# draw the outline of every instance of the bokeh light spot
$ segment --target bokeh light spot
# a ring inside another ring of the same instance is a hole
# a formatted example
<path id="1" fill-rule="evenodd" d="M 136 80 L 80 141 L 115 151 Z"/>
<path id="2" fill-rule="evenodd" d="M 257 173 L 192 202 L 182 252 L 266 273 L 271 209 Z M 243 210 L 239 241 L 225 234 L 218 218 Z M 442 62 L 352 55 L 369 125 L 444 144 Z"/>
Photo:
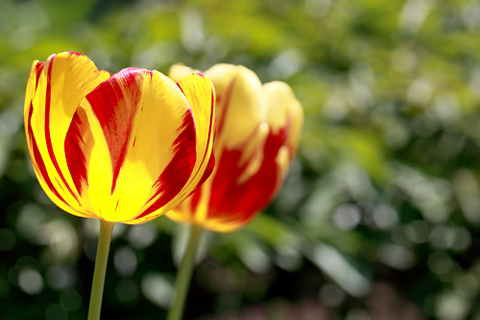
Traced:
<path id="1" fill-rule="evenodd" d="M 39 293 L 43 290 L 44 286 L 44 282 L 42 277 L 38 271 L 32 268 L 27 267 L 20 270 L 18 277 L 18 283 L 22 290 L 30 295 L 34 295 Z"/>
<path id="2" fill-rule="evenodd" d="M 143 295 L 149 300 L 153 303 L 162 308 L 167 308 L 170 306 L 174 291 L 173 285 L 162 274 L 158 273 L 149 273 L 142 278 L 141 287 Z"/>
<path id="3" fill-rule="evenodd" d="M 148 224 L 135 225 L 130 228 L 127 235 L 127 239 L 132 247 L 136 249 L 144 249 L 151 245 L 156 239 L 158 233 L 156 228 L 152 224 Z"/>
<path id="4" fill-rule="evenodd" d="M 47 271 L 47 281 L 50 286 L 55 289 L 60 290 L 71 288 L 75 281 L 75 274 L 71 267 L 64 265 L 55 265 L 50 267 Z"/>
<path id="5" fill-rule="evenodd" d="M 127 276 L 132 274 L 135 272 L 137 265 L 137 257 L 134 250 L 130 246 L 126 246 L 116 250 L 114 257 L 114 264 L 117 271 L 120 275 Z"/>
<path id="6" fill-rule="evenodd" d="M 359 208 L 355 205 L 350 204 L 341 205 L 334 213 L 334 222 L 340 229 L 345 230 L 351 230 L 357 226 L 361 219 L 361 214 Z"/>

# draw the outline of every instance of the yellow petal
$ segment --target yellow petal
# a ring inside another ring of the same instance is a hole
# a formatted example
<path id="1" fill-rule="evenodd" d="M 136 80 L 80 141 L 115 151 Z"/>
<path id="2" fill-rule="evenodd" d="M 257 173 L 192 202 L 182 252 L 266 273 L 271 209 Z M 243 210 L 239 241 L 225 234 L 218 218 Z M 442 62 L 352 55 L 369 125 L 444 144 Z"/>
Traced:
<path id="1" fill-rule="evenodd" d="M 89 201 L 92 212 L 97 212 L 102 219 L 128 223 L 136 223 L 148 221 L 170 209 L 177 200 L 179 194 L 191 176 L 196 160 L 196 142 L 193 115 L 186 98 L 174 82 L 160 73 L 133 68 L 128 68 L 114 75 L 100 85 L 81 102 L 81 107 L 85 112 L 93 141 L 91 145 L 90 158 L 85 162 L 88 168 L 84 183 L 88 185 L 85 196 L 85 201 Z"/>
<path id="2" fill-rule="evenodd" d="M 293 91 L 286 83 L 278 81 L 273 81 L 264 85 L 264 89 L 269 105 L 267 116 L 267 121 L 272 130 L 273 134 L 278 134 L 281 129 L 288 126 L 287 134 L 288 134 L 285 144 L 291 149 L 292 157 L 295 152 L 297 147 L 303 124 L 303 110 L 300 103 L 296 98 Z"/>
<path id="3" fill-rule="evenodd" d="M 109 79 L 112 75 L 111 73 L 105 70 L 100 70 L 100 72 L 102 76 L 103 80 L 105 80 Z"/>
<path id="4" fill-rule="evenodd" d="M 35 96 L 35 92 L 38 84 L 38 80 L 42 72 L 45 65 L 45 62 L 34 61 L 31 69 L 26 92 L 24 114 L 26 137 L 28 148 L 32 162 L 32 165 L 37 176 L 39 182 L 42 187 L 51 200 L 60 207 L 65 210 L 71 210 L 66 202 L 57 190 L 49 176 L 43 159 L 40 153 L 32 128 L 32 123 L 31 119 L 33 114 L 33 100 Z"/>
<path id="5" fill-rule="evenodd" d="M 199 171 L 200 175 L 203 171 L 203 176 L 199 183 L 203 183 L 210 175 L 214 168 L 215 158 L 211 150 L 215 132 L 215 107 L 216 95 L 213 85 L 210 80 L 204 77 L 199 71 L 180 64 L 174 64 L 169 71 L 169 75 L 174 81 L 178 81 L 178 85 L 182 90 L 191 104 L 195 119 L 197 134 L 197 153 L 204 155 L 203 159 L 198 159 L 202 162 L 198 162 L 194 172 Z M 191 183 L 198 184 L 198 178 Z M 204 162 L 208 159 L 208 164 Z M 208 131 L 208 134 L 203 134 Z"/>
<path id="6" fill-rule="evenodd" d="M 46 63 L 38 63 L 32 68 L 27 93 L 30 104 L 25 112 L 30 114 L 25 118 L 27 122 L 26 127 L 28 139 L 36 145 L 36 157 L 32 157 L 32 161 L 39 162 L 41 158 L 43 163 L 36 168 L 44 167 L 45 173 L 41 174 L 36 170 L 39 180 L 44 180 L 43 187 L 52 200 L 65 210 L 73 214 L 84 216 L 86 213 L 82 205 L 79 201 L 79 196 L 68 171 L 64 150 L 64 139 L 73 116 L 81 100 L 103 80 L 100 73 L 93 63 L 84 55 L 72 52 L 66 52 L 50 56 Z M 47 175 L 51 181 L 47 183 Z"/>
<path id="7" fill-rule="evenodd" d="M 205 73 L 211 80 L 215 88 L 217 95 L 216 113 L 217 123 L 217 137 L 216 150 L 219 148 L 233 148 L 238 147 L 247 141 L 252 132 L 255 131 L 259 124 L 266 119 L 267 106 L 267 102 L 263 94 L 262 84 L 254 72 L 244 67 L 223 64 L 219 64 L 209 69 Z"/>
<path id="8" fill-rule="evenodd" d="M 283 127 L 285 127 L 290 106 L 295 99 L 293 92 L 289 86 L 286 83 L 278 81 L 274 81 L 269 83 L 264 84 L 264 92 L 267 98 L 268 102 L 267 122 L 275 134 Z"/>
<path id="9" fill-rule="evenodd" d="M 185 77 L 193 73 L 200 73 L 200 71 L 194 69 L 189 67 L 182 64 L 175 64 L 175 65 L 170 66 L 168 75 L 173 81 L 178 82 Z"/>
<path id="10" fill-rule="evenodd" d="M 213 144 L 215 129 L 215 91 L 209 79 L 200 74 L 191 74 L 177 83 L 187 98 L 191 106 L 194 115 L 197 134 L 197 144 L 196 148 L 198 157 L 192 176 L 182 192 L 182 196 L 188 196 L 197 188 L 199 184 L 204 183 L 213 170 L 214 163 Z M 167 215 L 171 214 L 174 218 L 176 212 L 169 212 Z"/>

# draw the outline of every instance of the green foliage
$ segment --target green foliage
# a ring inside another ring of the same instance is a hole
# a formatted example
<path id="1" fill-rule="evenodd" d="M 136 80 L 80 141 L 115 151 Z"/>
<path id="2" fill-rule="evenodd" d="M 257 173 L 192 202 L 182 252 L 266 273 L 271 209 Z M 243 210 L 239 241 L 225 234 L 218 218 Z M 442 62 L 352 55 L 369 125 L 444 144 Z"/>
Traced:
<path id="1" fill-rule="evenodd" d="M 161 1 L 25 1 L 3 0 L 0 12 L 0 281 L 1 319 L 85 319 L 91 281 L 97 228 L 93 221 L 77 219 L 60 211 L 48 200 L 35 179 L 28 158 L 22 126 L 25 85 L 32 60 L 45 60 L 50 54 L 67 50 L 84 52 L 103 69 L 113 72 L 132 65 L 167 72 L 170 65 L 181 62 L 203 71 L 218 62 L 242 64 L 254 70 L 264 82 L 281 79 L 291 85 L 305 109 L 305 126 L 297 158 L 277 200 L 244 229 L 230 234 L 206 234 L 184 319 L 253 319 L 295 319 L 312 312 L 320 319 L 380 319 L 389 318 L 454 320 L 479 317 L 480 277 L 477 245 L 480 235 L 480 118 L 479 114 L 480 88 L 480 3 L 473 0 L 440 1 L 310 0 L 223 1 L 219 0 Z M 104 313 L 115 319 L 151 319 L 164 317 L 172 291 L 171 285 L 182 248 L 184 228 L 162 218 L 143 226 L 116 226 L 105 290 Z"/>

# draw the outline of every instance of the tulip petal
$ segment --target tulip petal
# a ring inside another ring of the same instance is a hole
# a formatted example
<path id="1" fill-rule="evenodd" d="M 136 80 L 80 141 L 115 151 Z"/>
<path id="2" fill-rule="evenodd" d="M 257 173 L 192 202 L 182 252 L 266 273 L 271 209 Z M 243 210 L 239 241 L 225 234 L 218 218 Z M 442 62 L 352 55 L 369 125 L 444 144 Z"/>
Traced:
<path id="1" fill-rule="evenodd" d="M 111 73 L 105 70 L 100 70 L 100 72 L 102 76 L 103 79 L 105 80 L 109 79 L 112 75 Z"/>
<path id="2" fill-rule="evenodd" d="M 205 72 L 206 76 L 210 78 L 218 94 L 217 103 L 216 107 L 217 111 L 218 135 L 215 149 L 231 148 L 237 148 L 246 141 L 261 122 L 265 120 L 267 109 L 267 102 L 263 94 L 263 89 L 260 80 L 254 72 L 244 67 L 230 65 L 220 64 L 214 66 Z"/>
<path id="3" fill-rule="evenodd" d="M 150 200 L 154 200 L 152 204 L 145 209 L 140 215 L 136 217 L 134 223 L 141 223 L 152 219 L 162 214 L 184 199 L 185 195 L 181 196 L 180 191 L 187 186 L 187 184 L 181 185 L 191 177 L 196 158 L 195 147 L 195 134 L 194 119 L 192 113 L 185 113 L 184 121 L 179 131 L 181 132 L 173 144 L 174 156 L 164 171 L 159 177 L 155 183 L 157 190 L 154 195 Z M 169 181 L 176 181 L 174 180 L 182 181 L 182 183 L 171 184 Z M 177 200 L 166 208 L 167 203 L 175 199 Z"/>
<path id="4" fill-rule="evenodd" d="M 29 83 L 27 86 L 27 94 L 25 110 L 25 125 L 28 147 L 32 161 L 32 165 L 40 183 L 51 199 L 61 207 L 65 207 L 67 204 L 54 186 L 49 176 L 44 162 L 39 150 L 32 128 L 31 121 L 33 110 L 33 105 L 29 93 L 31 93 L 30 87 L 32 81 L 35 87 L 37 84 L 37 78 L 35 72 L 39 70 L 39 67 L 43 68 L 44 64 L 40 63 L 36 64 L 34 63 Z"/>
<path id="5" fill-rule="evenodd" d="M 221 232 L 234 231 L 249 222 L 255 214 L 267 205 L 279 190 L 286 176 L 287 171 L 297 146 L 303 120 L 303 114 L 300 104 L 295 98 L 290 88 L 286 84 L 275 82 L 277 83 L 266 85 L 266 95 L 269 101 L 268 124 L 269 130 L 261 151 L 263 155 L 261 165 L 255 164 L 255 157 L 251 157 L 242 166 L 245 148 L 237 150 L 224 150 L 220 158 L 220 162 L 212 183 L 208 218 L 205 223 L 208 228 Z M 253 165 L 255 170 L 250 169 Z M 244 177 L 247 173 L 248 177 Z"/>
<path id="6" fill-rule="evenodd" d="M 46 63 L 36 63 L 32 68 L 27 92 L 25 114 L 27 136 L 30 146 L 35 145 L 37 150 L 32 150 L 37 156 L 32 158 L 34 162 L 39 162 L 34 167 L 40 180 L 45 180 L 42 185 L 52 200 L 63 209 L 73 214 L 85 216 L 85 210 L 78 200 L 79 195 L 69 173 L 64 150 L 64 140 L 69 126 L 77 107 L 86 94 L 95 88 L 103 79 L 92 61 L 82 54 L 71 52 L 67 52 L 56 55 L 51 55 Z M 40 158 L 49 160 L 40 164 Z"/>
<path id="7" fill-rule="evenodd" d="M 265 207 L 277 193 L 285 178 L 290 163 L 297 147 L 303 120 L 303 112 L 290 87 L 283 82 L 275 81 L 262 86 L 268 103 L 266 122 L 262 123 L 252 134 L 252 137 L 239 148 L 223 150 L 211 187 L 208 219 L 204 222 L 207 228 L 221 232 L 233 231 L 248 223 L 256 213 Z"/>
<path id="8" fill-rule="evenodd" d="M 267 117 L 267 121 L 273 133 L 278 134 L 282 129 L 286 128 L 285 135 L 286 135 L 284 145 L 278 153 L 276 161 L 283 176 L 287 173 L 290 162 L 297 149 L 303 123 L 303 111 L 299 102 L 295 97 L 293 90 L 285 83 L 280 81 L 274 81 L 264 84 L 264 91 L 269 102 L 269 107 Z"/>
<path id="9" fill-rule="evenodd" d="M 82 103 L 71 128 L 72 145 L 77 145 L 85 158 L 83 165 L 86 169 L 77 170 L 80 184 L 87 185 L 84 202 L 90 202 L 92 212 L 98 212 L 102 219 L 132 223 L 137 223 L 148 220 L 168 209 L 190 177 L 196 161 L 196 152 L 195 125 L 192 112 L 185 97 L 173 81 L 158 72 L 132 68 L 127 68 L 110 77 L 89 94 Z M 77 166 L 79 161 L 71 159 L 72 167 Z M 75 151 L 70 155 L 75 158 Z"/>
<path id="10" fill-rule="evenodd" d="M 84 188 L 88 185 L 87 164 L 87 159 L 90 159 L 91 151 L 94 144 L 93 136 L 88 123 L 88 119 L 85 110 L 79 107 L 73 118 L 65 140 L 65 150 L 67 163 L 72 179 L 79 194 L 83 196 Z"/>
<path id="11" fill-rule="evenodd" d="M 275 161 L 278 151 L 281 147 L 284 139 L 280 136 L 270 134 L 265 143 L 263 160 L 254 174 L 250 176 L 248 180 L 241 179 L 253 159 L 246 162 L 241 167 L 238 164 L 242 155 L 242 150 L 225 150 L 221 156 L 212 184 L 210 198 L 208 218 L 206 222 L 209 228 L 221 232 L 232 231 L 244 225 L 260 210 L 271 200 L 279 184 L 278 168 Z"/>
<path id="12" fill-rule="evenodd" d="M 214 170 L 215 163 L 215 159 L 212 148 L 215 134 L 215 92 L 212 84 L 209 79 L 204 77 L 203 74 L 195 73 L 182 78 L 177 84 L 188 100 L 191 106 L 194 115 L 197 134 L 197 142 L 196 149 L 198 156 L 192 175 L 185 187 L 181 192 L 181 196 L 187 196 L 191 194 L 203 183 L 204 183 Z M 175 215 L 177 211 L 170 211 L 166 215 Z"/>
<path id="13" fill-rule="evenodd" d="M 195 126 L 197 138 L 196 143 L 196 151 L 197 157 L 194 169 L 188 181 L 180 192 L 174 205 L 176 206 L 195 190 L 202 183 L 209 177 L 213 170 L 215 162 L 212 146 L 215 133 L 215 94 L 213 86 L 210 81 L 201 74 L 190 74 L 177 83 L 178 86 L 189 102 L 195 119 Z M 149 214 L 152 209 L 156 209 L 160 204 L 156 204 L 153 208 L 148 208 L 142 216 Z M 166 215 L 174 213 L 172 211 L 168 211 Z"/>
<path id="14" fill-rule="evenodd" d="M 38 147 L 32 127 L 33 101 L 38 84 L 38 81 L 45 66 L 45 62 L 34 61 L 31 68 L 29 79 L 27 86 L 25 102 L 24 115 L 27 145 L 30 153 L 34 170 L 42 187 L 52 200 L 58 205 L 63 208 L 69 208 L 66 202 L 58 192 L 49 176 L 44 162 Z"/>
<path id="15" fill-rule="evenodd" d="M 197 135 L 197 139 L 196 150 L 199 157 L 197 161 L 191 178 L 187 184 L 187 188 L 182 191 L 188 194 L 193 192 L 201 182 L 206 180 L 213 170 L 215 160 L 212 148 L 215 132 L 215 92 L 211 81 L 200 73 L 196 73 L 183 78 L 177 84 L 188 100 L 194 116 Z"/>
<path id="16" fill-rule="evenodd" d="M 200 73 L 200 71 L 189 67 L 182 64 L 174 64 L 176 65 L 172 65 L 169 69 L 168 75 L 173 81 L 178 82 L 185 77 L 193 73 Z"/>

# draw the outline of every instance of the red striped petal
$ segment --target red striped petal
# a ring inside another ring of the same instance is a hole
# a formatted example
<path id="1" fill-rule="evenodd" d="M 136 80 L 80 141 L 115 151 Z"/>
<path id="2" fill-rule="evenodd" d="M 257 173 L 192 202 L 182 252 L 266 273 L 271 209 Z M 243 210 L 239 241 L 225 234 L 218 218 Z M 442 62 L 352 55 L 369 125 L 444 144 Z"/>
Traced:
<path id="1" fill-rule="evenodd" d="M 82 195 L 83 187 L 88 186 L 87 159 L 89 159 L 91 150 L 93 144 L 91 131 L 88 124 L 88 120 L 83 109 L 78 109 L 73 118 L 65 139 L 65 150 L 66 160 L 72 179 L 79 194 Z"/>
<path id="2" fill-rule="evenodd" d="M 143 77 L 146 70 L 133 68 L 129 68 L 121 71 L 101 84 L 86 97 L 91 106 L 93 111 L 101 126 L 110 152 L 113 171 L 113 180 L 111 189 L 111 193 L 113 194 L 121 167 L 126 156 L 126 152 L 132 130 L 133 122 L 137 109 L 142 90 L 141 85 L 143 83 L 136 78 Z M 128 89 L 127 94 L 124 89 Z"/>
<path id="3" fill-rule="evenodd" d="M 239 167 L 239 163 L 242 156 L 242 150 L 224 150 L 220 157 L 216 172 L 212 182 L 208 216 L 207 220 L 221 220 L 225 224 L 232 224 L 235 229 L 245 224 L 258 212 L 269 204 L 281 183 L 276 158 L 280 149 L 284 144 L 286 139 L 286 130 L 284 127 L 278 134 L 274 135 L 270 133 L 265 143 L 264 152 L 264 158 L 261 166 L 256 173 L 243 183 L 237 183 L 249 164 L 249 160 Z"/>
<path id="4" fill-rule="evenodd" d="M 70 187 L 66 180 L 65 176 L 60 168 L 53 146 L 50 127 L 51 123 L 52 102 L 52 73 L 54 62 L 56 55 L 52 55 L 50 58 L 50 62 L 48 66 L 47 75 L 46 89 L 45 102 L 45 137 L 46 145 L 49 157 L 52 162 L 55 169 L 63 184 L 68 191 L 74 199 L 78 202 L 78 199 L 76 195 Z"/>
<path id="5" fill-rule="evenodd" d="M 26 131 L 27 139 L 29 143 L 29 147 L 32 160 L 32 164 L 37 174 L 40 181 L 45 183 L 48 188 L 59 200 L 68 205 L 61 195 L 59 193 L 54 186 L 49 176 L 44 162 L 39 150 L 33 133 L 31 121 L 32 116 L 33 112 L 33 105 L 31 105 L 28 113 L 28 117 Z M 55 202 L 55 199 L 51 199 Z"/>
<path id="6" fill-rule="evenodd" d="M 144 212 L 136 218 L 139 219 L 148 215 L 163 207 L 175 197 L 182 189 L 191 176 L 196 160 L 196 144 L 195 125 L 193 116 L 191 110 L 187 110 L 185 114 L 182 126 L 173 146 L 174 156 L 163 172 L 159 177 L 155 183 L 157 190 L 150 200 L 157 198 Z"/>

